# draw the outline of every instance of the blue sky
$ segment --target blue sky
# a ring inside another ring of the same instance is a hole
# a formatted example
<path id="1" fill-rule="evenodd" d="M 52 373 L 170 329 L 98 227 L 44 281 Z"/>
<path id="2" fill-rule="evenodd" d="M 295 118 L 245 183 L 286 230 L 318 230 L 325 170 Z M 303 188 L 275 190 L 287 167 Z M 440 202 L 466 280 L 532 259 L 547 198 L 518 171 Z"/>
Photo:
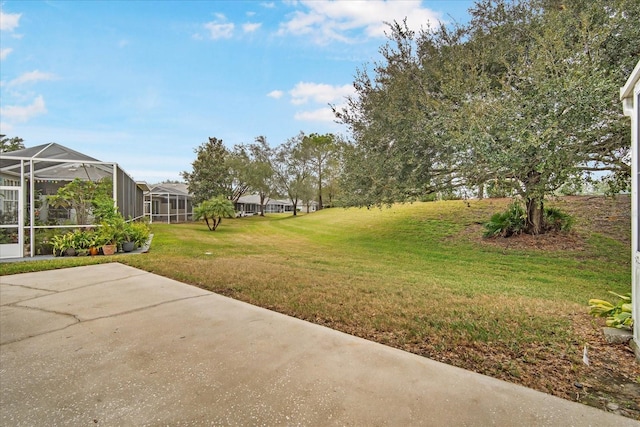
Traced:
<path id="1" fill-rule="evenodd" d="M 262 134 L 273 147 L 300 133 L 346 133 L 346 129 L 335 122 L 328 104 L 340 105 L 351 92 L 356 69 L 379 58 L 378 49 L 385 42 L 383 22 L 406 19 L 414 30 L 437 20 L 466 22 L 472 1 L 322 1 L 308 1 L 121 1 L 6 1 L 0 4 L 0 134 L 24 138 L 27 147 L 54 141 L 103 161 L 119 163 L 134 179 L 153 183 L 168 179 L 180 179 L 180 171 L 190 170 L 195 148 L 211 137 L 221 138 L 227 146 L 251 142 Z"/>

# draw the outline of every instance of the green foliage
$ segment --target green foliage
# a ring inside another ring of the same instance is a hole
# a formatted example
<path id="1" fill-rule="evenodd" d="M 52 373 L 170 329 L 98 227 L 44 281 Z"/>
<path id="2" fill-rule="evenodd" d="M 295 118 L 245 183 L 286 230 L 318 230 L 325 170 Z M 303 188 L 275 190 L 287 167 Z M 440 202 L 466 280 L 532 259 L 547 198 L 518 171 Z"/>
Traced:
<path id="1" fill-rule="evenodd" d="M 258 136 L 253 144 L 235 146 L 231 158 L 231 166 L 235 171 L 235 176 L 238 183 L 243 182 L 247 186 L 238 186 L 238 190 L 234 194 L 233 201 L 236 202 L 245 190 L 250 191 L 256 194 L 260 197 L 260 214 L 264 217 L 264 204 L 269 195 L 275 192 L 275 188 L 273 164 L 273 151 L 267 142 L 266 137 Z"/>
<path id="2" fill-rule="evenodd" d="M 486 189 L 487 197 L 492 198 L 500 198 L 513 197 L 513 192 L 512 185 L 506 180 L 493 179 L 488 181 L 486 185 Z"/>
<path id="3" fill-rule="evenodd" d="M 187 183 L 189 191 L 193 195 L 194 203 L 198 204 L 215 196 L 221 194 L 231 197 L 232 193 L 232 177 L 229 169 L 228 160 L 230 153 L 224 145 L 223 141 L 214 137 L 210 137 L 208 141 L 204 143 L 195 149 L 196 158 L 192 163 L 192 172 L 183 171 L 181 174 Z"/>
<path id="4" fill-rule="evenodd" d="M 123 225 L 123 231 L 122 236 L 123 242 L 134 242 L 136 246 L 140 247 L 144 245 L 147 241 L 150 235 L 150 230 L 148 224 L 141 222 L 137 221 L 135 222 L 125 222 Z"/>
<path id="5" fill-rule="evenodd" d="M 73 232 L 74 248 L 77 249 L 88 249 L 93 245 L 95 238 L 95 232 L 88 230 L 77 230 Z"/>
<path id="6" fill-rule="evenodd" d="M 21 150 L 25 148 L 23 139 L 18 137 L 8 138 L 3 135 L 0 139 L 0 153 L 2 153 L 14 151 Z"/>
<path id="7" fill-rule="evenodd" d="M 51 241 L 53 245 L 54 252 L 56 255 L 60 255 L 68 249 L 76 249 L 76 242 L 75 237 L 73 232 L 67 232 L 67 233 L 56 235 L 52 237 Z"/>
<path id="8" fill-rule="evenodd" d="M 116 215 L 101 222 L 101 226 L 97 229 L 98 241 L 103 245 L 107 244 L 116 245 L 123 243 L 125 238 L 124 233 L 125 225 L 125 221 L 121 214 L 117 213 Z"/>
<path id="9" fill-rule="evenodd" d="M 557 208 L 545 208 L 543 217 L 545 230 L 548 231 L 557 231 L 566 232 L 570 231 L 573 227 L 574 221 L 573 217 Z"/>
<path id="10" fill-rule="evenodd" d="M 221 196 L 212 198 L 201 203 L 194 208 L 195 221 L 201 220 L 205 221 L 210 231 L 215 231 L 221 223 L 223 217 L 231 218 L 235 216 L 235 210 L 232 202 Z"/>
<path id="11" fill-rule="evenodd" d="M 618 301 L 614 304 L 606 300 L 596 299 L 589 299 L 589 305 L 590 309 L 589 313 L 595 317 L 606 317 L 606 326 L 611 327 L 633 330 L 632 307 L 631 293 L 623 295 L 610 291 L 608 292 L 618 298 Z"/>
<path id="12" fill-rule="evenodd" d="M 515 234 L 519 234 L 524 231 L 526 224 L 526 212 L 522 204 L 516 201 L 513 201 L 505 212 L 494 214 L 489 221 L 485 225 L 484 237 L 497 237 L 495 236 L 509 237 Z"/>
<path id="13" fill-rule="evenodd" d="M 311 150 L 303 144 L 306 137 L 304 133 L 300 132 L 297 136 L 289 139 L 276 150 L 275 156 L 274 171 L 277 188 L 280 193 L 286 194 L 293 205 L 293 216 L 297 215 L 299 202 L 305 200 L 309 200 L 313 198 L 315 192 L 311 181 L 312 173 Z"/>
<path id="14" fill-rule="evenodd" d="M 48 197 L 48 201 L 52 206 L 75 210 L 76 214 L 76 224 L 85 225 L 89 224 L 89 217 L 93 212 L 94 220 L 99 221 L 114 215 L 116 210 L 112 196 L 112 182 L 109 178 L 98 181 L 76 179 L 59 188 L 56 194 Z"/>

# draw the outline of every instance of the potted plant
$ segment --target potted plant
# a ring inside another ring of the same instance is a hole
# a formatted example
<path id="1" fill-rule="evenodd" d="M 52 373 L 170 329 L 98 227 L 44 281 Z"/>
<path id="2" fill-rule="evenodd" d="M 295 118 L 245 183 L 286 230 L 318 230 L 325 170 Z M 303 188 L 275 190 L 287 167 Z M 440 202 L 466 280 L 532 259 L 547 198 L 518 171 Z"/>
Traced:
<path id="1" fill-rule="evenodd" d="M 74 247 L 78 255 L 87 255 L 93 239 L 92 235 L 92 231 L 82 230 L 77 230 L 73 233 Z"/>
<path id="2" fill-rule="evenodd" d="M 103 244 L 98 242 L 98 236 L 96 231 L 92 230 L 87 230 L 86 232 L 88 247 L 88 251 L 89 255 L 94 256 L 99 254 L 99 249 L 101 245 Z"/>
<path id="3" fill-rule="evenodd" d="M 132 224 L 134 231 L 134 241 L 137 247 L 141 247 L 146 244 L 150 236 L 150 230 L 148 224 L 144 222 L 137 222 Z"/>
<path id="4" fill-rule="evenodd" d="M 129 252 L 136 248 L 144 245 L 148 240 L 150 233 L 148 225 L 143 222 L 129 222 L 124 224 L 123 231 L 123 239 L 122 248 L 124 252 Z"/>
<path id="5" fill-rule="evenodd" d="M 99 239 L 98 239 L 101 245 L 102 251 L 104 255 L 112 255 L 116 252 L 117 248 L 117 242 L 113 228 L 107 224 L 103 224 L 98 233 Z"/>
<path id="6" fill-rule="evenodd" d="M 123 241 L 122 244 L 122 248 L 123 252 L 130 252 L 134 250 L 136 245 L 136 233 L 135 224 L 132 222 L 126 222 L 123 224 L 122 237 Z"/>
<path id="7" fill-rule="evenodd" d="M 76 245 L 73 231 L 68 233 L 53 236 L 52 241 L 54 253 L 57 256 L 76 256 Z"/>
<path id="8" fill-rule="evenodd" d="M 103 221 L 98 232 L 98 238 L 102 246 L 103 255 L 113 255 L 116 251 L 122 235 L 120 224 L 117 217 L 116 218 L 112 218 L 107 221 Z"/>

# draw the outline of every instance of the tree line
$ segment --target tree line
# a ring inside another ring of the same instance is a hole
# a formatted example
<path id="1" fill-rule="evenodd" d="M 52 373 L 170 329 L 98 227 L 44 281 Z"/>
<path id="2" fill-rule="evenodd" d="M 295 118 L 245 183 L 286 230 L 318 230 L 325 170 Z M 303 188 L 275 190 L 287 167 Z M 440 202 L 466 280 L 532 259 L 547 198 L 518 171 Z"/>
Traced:
<path id="1" fill-rule="evenodd" d="M 260 215 L 264 216 L 264 207 L 269 198 L 288 198 L 293 205 L 293 215 L 297 215 L 299 203 L 317 201 L 317 210 L 332 204 L 336 191 L 340 174 L 342 141 L 333 134 L 307 134 L 301 133 L 276 147 L 270 147 L 265 136 L 258 136 L 253 143 L 236 145 L 230 149 L 226 147 L 221 139 L 212 137 L 195 149 L 196 158 L 192 164 L 192 170 L 181 172 L 196 205 L 220 196 L 236 204 L 241 196 L 248 193 L 257 194 L 260 199 Z"/>

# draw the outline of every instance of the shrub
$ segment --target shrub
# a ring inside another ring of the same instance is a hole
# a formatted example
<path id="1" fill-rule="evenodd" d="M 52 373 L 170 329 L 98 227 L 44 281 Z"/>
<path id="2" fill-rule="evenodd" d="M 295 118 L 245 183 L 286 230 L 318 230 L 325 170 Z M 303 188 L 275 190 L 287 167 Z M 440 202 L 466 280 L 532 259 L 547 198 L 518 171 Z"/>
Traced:
<path id="1" fill-rule="evenodd" d="M 548 231 L 559 231 L 566 232 L 570 231 L 574 223 L 574 219 L 570 215 L 563 212 L 557 208 L 545 208 L 544 213 L 544 217 L 545 229 Z"/>
<path id="2" fill-rule="evenodd" d="M 505 212 L 494 214 L 489 221 L 484 225 L 486 229 L 484 235 L 486 237 L 494 237 L 498 236 L 507 237 L 511 236 L 515 234 L 519 234 L 524 230 L 526 223 L 526 211 L 520 202 L 513 201 Z"/>

